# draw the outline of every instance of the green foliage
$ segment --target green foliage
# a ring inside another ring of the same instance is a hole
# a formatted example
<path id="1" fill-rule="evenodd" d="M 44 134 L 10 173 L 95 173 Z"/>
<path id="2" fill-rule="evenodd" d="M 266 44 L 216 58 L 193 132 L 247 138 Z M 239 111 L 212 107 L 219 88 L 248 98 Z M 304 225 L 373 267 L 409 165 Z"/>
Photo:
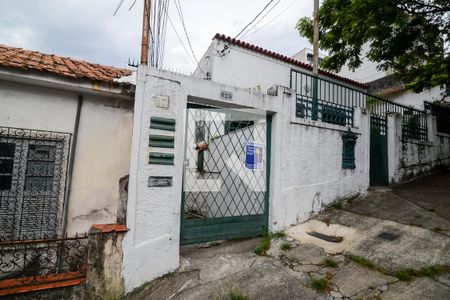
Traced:
<path id="1" fill-rule="evenodd" d="M 371 261 L 363 257 L 354 255 L 348 255 L 347 257 L 351 260 L 355 262 L 364 267 L 374 270 L 376 270 L 382 273 L 387 274 L 388 272 L 382 268 L 376 265 Z"/>
<path id="2" fill-rule="evenodd" d="M 402 281 L 410 281 L 412 278 L 416 276 L 416 272 L 412 269 L 405 269 L 401 270 L 395 271 L 393 275 L 397 278 Z"/>
<path id="3" fill-rule="evenodd" d="M 262 256 L 266 255 L 267 250 L 269 250 L 271 244 L 271 240 L 270 237 L 264 237 L 261 241 L 256 247 L 254 251 L 255 254 Z"/>
<path id="4" fill-rule="evenodd" d="M 283 238 L 287 235 L 282 231 L 278 231 L 270 233 L 270 237 L 273 238 Z"/>
<path id="5" fill-rule="evenodd" d="M 319 32 L 320 40 L 320 48 L 330 52 L 330 56 L 322 60 L 321 67 L 337 72 L 346 64 L 352 70 L 358 68 L 362 63 L 363 56 L 367 56 L 369 60 L 378 63 L 378 68 L 382 70 L 393 70 L 398 80 L 404 83 L 407 89 L 417 92 L 450 82 L 450 64 L 449 37 L 450 19 L 448 15 L 450 11 L 450 0 L 324 0 L 319 12 L 320 18 Z M 313 27 L 311 18 L 304 17 L 298 21 L 297 28 L 301 35 L 313 40 Z"/>
<path id="6" fill-rule="evenodd" d="M 328 257 L 324 259 L 322 263 L 323 266 L 334 268 L 338 267 L 338 263 L 334 260 L 331 258 Z"/>
<path id="7" fill-rule="evenodd" d="M 237 291 L 233 290 L 230 290 L 229 295 L 229 300 L 248 300 L 249 298 L 247 296 L 242 294 Z"/>
<path id="8" fill-rule="evenodd" d="M 368 259 L 358 256 L 352 255 L 348 255 L 347 257 L 360 265 L 377 271 L 387 275 L 393 276 L 403 281 L 409 281 L 416 277 L 422 277 L 426 276 L 429 277 L 433 277 L 437 276 L 441 274 L 450 272 L 450 267 L 446 266 L 436 265 L 429 266 L 418 269 L 409 268 L 397 270 L 393 272 L 390 272 L 380 266 L 376 265 Z"/>
<path id="9" fill-rule="evenodd" d="M 280 250 L 284 251 L 288 251 L 292 249 L 292 245 L 289 243 L 285 242 L 286 243 L 282 243 L 280 246 Z"/>
<path id="10" fill-rule="evenodd" d="M 319 278 L 313 277 L 311 280 L 311 284 L 312 288 L 318 292 L 324 292 L 328 290 L 329 281 L 325 278 Z"/>

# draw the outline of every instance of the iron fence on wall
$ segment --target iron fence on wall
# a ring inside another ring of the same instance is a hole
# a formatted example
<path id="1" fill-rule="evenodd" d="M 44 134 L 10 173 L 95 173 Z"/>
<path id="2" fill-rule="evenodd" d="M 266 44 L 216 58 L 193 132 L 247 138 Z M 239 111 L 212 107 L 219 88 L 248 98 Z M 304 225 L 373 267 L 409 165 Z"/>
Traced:
<path id="1" fill-rule="evenodd" d="M 404 138 L 423 140 L 427 140 L 427 117 L 426 112 L 392 102 L 377 96 L 369 94 L 366 92 L 322 78 L 316 78 L 315 76 L 296 70 L 291 70 L 291 88 L 296 91 L 296 113 L 297 117 L 310 119 L 343 126 L 353 126 L 353 118 L 355 108 L 363 108 L 370 112 L 371 115 L 377 118 L 385 118 L 390 113 L 396 113 L 402 115 L 402 133 Z"/>
<path id="2" fill-rule="evenodd" d="M 0 242 L 0 296 L 63 286 L 75 285 L 83 282 L 86 276 L 86 268 L 88 237 L 85 235 L 68 238 L 47 239 L 43 240 L 9 241 L 4 241 Z"/>
<path id="3" fill-rule="evenodd" d="M 438 104 L 426 102 L 426 108 L 430 110 L 432 115 L 436 117 L 437 129 L 438 132 L 443 133 L 450 134 L 450 107 L 446 107 Z"/>

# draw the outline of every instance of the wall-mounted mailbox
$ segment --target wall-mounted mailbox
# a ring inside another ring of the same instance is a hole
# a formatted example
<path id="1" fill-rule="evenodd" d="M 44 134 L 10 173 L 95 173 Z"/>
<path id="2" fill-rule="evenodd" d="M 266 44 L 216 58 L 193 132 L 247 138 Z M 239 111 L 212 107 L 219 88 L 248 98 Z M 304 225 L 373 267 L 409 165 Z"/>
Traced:
<path id="1" fill-rule="evenodd" d="M 169 165 L 174 165 L 174 154 L 168 153 L 162 153 L 154 152 L 150 152 L 149 157 L 149 164 Z"/>
<path id="2" fill-rule="evenodd" d="M 150 128 L 155 129 L 171 131 L 175 131 L 175 127 L 176 121 L 175 119 L 166 118 L 156 117 L 151 117 L 150 124 Z"/>
<path id="3" fill-rule="evenodd" d="M 173 178 L 170 176 L 150 176 L 148 182 L 148 187 L 168 187 L 172 186 Z"/>
<path id="4" fill-rule="evenodd" d="M 153 135 L 151 134 L 149 138 L 149 146 L 151 147 L 170 148 L 174 148 L 174 137 L 172 136 L 157 135 Z"/>

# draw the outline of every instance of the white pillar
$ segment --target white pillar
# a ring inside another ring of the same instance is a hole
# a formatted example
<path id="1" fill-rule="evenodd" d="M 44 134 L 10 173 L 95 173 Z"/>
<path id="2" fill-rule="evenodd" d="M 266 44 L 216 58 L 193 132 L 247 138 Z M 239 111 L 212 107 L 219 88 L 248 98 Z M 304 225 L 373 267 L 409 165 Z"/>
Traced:
<path id="1" fill-rule="evenodd" d="M 388 172 L 389 184 L 396 183 L 398 179 L 397 176 L 397 169 L 399 161 L 399 147 L 401 147 L 402 129 L 402 115 L 398 113 L 389 113 L 387 117 L 387 133 L 388 155 Z"/>

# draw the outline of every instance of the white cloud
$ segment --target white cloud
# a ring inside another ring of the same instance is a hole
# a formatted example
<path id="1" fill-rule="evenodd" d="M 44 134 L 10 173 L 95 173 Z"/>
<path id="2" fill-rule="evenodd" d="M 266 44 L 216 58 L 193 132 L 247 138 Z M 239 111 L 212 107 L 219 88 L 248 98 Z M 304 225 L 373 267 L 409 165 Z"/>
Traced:
<path id="1" fill-rule="evenodd" d="M 88 1 L 78 0 L 43 0 L 25 1 L 3 0 L 0 12 L 0 43 L 50 53 L 78 58 L 107 65 L 126 66 L 128 58 L 139 58 L 143 0 L 138 0 L 132 11 L 127 11 L 133 0 L 125 0 L 123 7 L 114 17 L 113 13 L 120 0 L 92 0 Z M 181 0 L 185 22 L 196 56 L 200 58 L 217 32 L 232 36 L 236 35 L 264 6 L 268 2 L 260 0 L 230 0 L 226 1 L 210 0 Z M 267 26 L 245 39 L 249 42 L 286 55 L 292 55 L 302 48 L 308 45 L 307 41 L 299 36 L 294 26 L 300 17 L 311 14 L 312 1 L 282 0 L 278 5 L 254 30 L 265 24 L 285 9 L 281 15 Z M 165 66 L 182 70 L 193 70 L 194 66 L 185 53 L 169 23 L 168 23 L 165 53 Z M 176 10 L 171 0 L 169 13 L 180 35 L 184 40 L 184 34 Z"/>

